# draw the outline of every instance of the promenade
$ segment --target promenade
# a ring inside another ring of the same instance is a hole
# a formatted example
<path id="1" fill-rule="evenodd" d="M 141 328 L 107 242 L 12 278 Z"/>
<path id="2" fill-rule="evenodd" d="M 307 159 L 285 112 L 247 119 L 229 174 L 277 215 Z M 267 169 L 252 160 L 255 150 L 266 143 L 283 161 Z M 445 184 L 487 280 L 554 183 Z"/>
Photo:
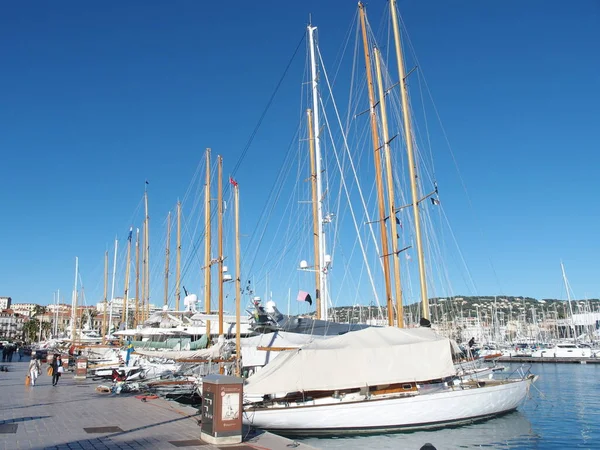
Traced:
<path id="1" fill-rule="evenodd" d="M 23 362 L 15 362 L 16 356 L 11 363 L 0 363 L 8 368 L 10 372 L 0 372 L 0 449 L 12 450 L 19 449 L 64 449 L 109 450 L 116 449 L 199 449 L 204 450 L 231 449 L 243 450 L 264 449 L 281 450 L 286 449 L 309 450 L 309 446 L 268 433 L 260 433 L 245 436 L 243 444 L 230 446 L 214 446 L 200 441 L 200 416 L 197 409 L 162 399 L 156 399 L 144 401 L 128 395 L 100 394 L 94 390 L 99 383 L 90 380 L 75 381 L 70 373 L 62 375 L 58 386 L 52 386 L 50 377 L 46 375 L 47 364 L 43 365 L 42 373 L 34 387 L 25 387 L 24 382 L 29 358 L 23 358 Z"/>

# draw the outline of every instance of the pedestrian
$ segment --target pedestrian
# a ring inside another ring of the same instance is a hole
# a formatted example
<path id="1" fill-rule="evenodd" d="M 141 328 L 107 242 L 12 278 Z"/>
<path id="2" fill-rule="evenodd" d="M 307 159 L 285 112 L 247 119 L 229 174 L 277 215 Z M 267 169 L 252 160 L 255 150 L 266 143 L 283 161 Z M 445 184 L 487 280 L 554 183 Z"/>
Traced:
<path id="1" fill-rule="evenodd" d="M 2 348 L 2 362 L 6 362 L 8 351 L 8 345 L 4 345 Z"/>
<path id="2" fill-rule="evenodd" d="M 13 354 L 16 348 L 14 344 L 10 344 L 8 348 L 7 361 L 8 362 L 12 362 L 12 360 Z"/>
<path id="3" fill-rule="evenodd" d="M 18 353 L 19 357 L 19 361 L 21 361 L 24 354 L 24 348 L 21 344 L 21 346 L 19 346 Z"/>
<path id="4" fill-rule="evenodd" d="M 41 368 L 41 367 L 40 363 L 35 354 L 33 351 L 32 355 L 31 360 L 28 367 L 28 371 L 30 378 L 30 384 L 31 386 L 35 386 L 35 381 L 39 375 Z"/>
<path id="5" fill-rule="evenodd" d="M 62 370 L 63 370 L 61 357 L 59 354 L 55 354 L 52 363 L 51 368 L 52 366 L 52 386 L 56 386 L 60 377 Z"/>

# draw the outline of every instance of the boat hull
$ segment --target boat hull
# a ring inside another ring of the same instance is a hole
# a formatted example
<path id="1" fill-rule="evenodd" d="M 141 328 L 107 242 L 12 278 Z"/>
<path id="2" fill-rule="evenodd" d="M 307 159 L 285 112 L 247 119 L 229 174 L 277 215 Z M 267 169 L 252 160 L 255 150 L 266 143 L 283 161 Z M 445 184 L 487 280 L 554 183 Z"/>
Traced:
<path id="1" fill-rule="evenodd" d="M 363 434 L 411 431 L 461 425 L 488 419 L 515 410 L 525 398 L 534 379 L 526 379 L 482 388 L 462 389 L 402 398 L 390 398 L 350 402 L 329 403 L 321 405 L 293 406 L 278 408 L 248 408 L 244 413 L 244 423 L 258 428 L 270 430 L 289 435 L 320 435 Z"/>

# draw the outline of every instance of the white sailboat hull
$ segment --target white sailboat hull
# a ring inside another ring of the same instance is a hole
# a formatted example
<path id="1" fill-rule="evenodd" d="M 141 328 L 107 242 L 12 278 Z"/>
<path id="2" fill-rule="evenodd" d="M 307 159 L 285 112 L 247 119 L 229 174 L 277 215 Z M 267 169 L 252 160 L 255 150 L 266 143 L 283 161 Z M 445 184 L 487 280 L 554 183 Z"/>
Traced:
<path id="1" fill-rule="evenodd" d="M 244 414 L 244 423 L 258 428 L 271 430 L 294 435 L 317 435 L 379 433 L 393 431 L 408 431 L 464 424 L 493 417 L 516 409 L 525 398 L 535 378 L 531 378 L 482 388 L 460 389 L 401 398 L 392 398 L 311 405 L 251 409 L 247 408 Z"/>

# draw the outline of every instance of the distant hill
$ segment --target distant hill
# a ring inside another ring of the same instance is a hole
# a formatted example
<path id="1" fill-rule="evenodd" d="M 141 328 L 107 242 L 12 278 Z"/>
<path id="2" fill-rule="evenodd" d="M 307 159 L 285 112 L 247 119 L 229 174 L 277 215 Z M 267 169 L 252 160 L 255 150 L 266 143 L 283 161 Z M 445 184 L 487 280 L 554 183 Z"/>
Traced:
<path id="1" fill-rule="evenodd" d="M 529 297 L 515 296 L 462 296 L 458 295 L 451 297 L 439 297 L 430 299 L 431 318 L 437 322 L 444 320 L 451 320 L 462 317 L 478 317 L 482 320 L 490 320 L 494 315 L 502 321 L 525 319 L 529 322 L 555 318 L 562 319 L 569 316 L 571 309 L 574 314 L 589 312 L 600 312 L 600 299 L 572 300 L 569 305 L 569 301 L 556 299 L 537 299 Z M 347 306 L 335 307 L 330 310 L 336 321 L 345 322 L 354 322 L 365 321 L 371 318 L 376 319 L 380 318 L 380 308 L 372 306 Z M 420 302 L 404 306 L 404 313 L 406 318 L 415 321 L 420 314 Z M 387 314 L 387 308 L 382 305 L 381 310 L 385 318 Z"/>

